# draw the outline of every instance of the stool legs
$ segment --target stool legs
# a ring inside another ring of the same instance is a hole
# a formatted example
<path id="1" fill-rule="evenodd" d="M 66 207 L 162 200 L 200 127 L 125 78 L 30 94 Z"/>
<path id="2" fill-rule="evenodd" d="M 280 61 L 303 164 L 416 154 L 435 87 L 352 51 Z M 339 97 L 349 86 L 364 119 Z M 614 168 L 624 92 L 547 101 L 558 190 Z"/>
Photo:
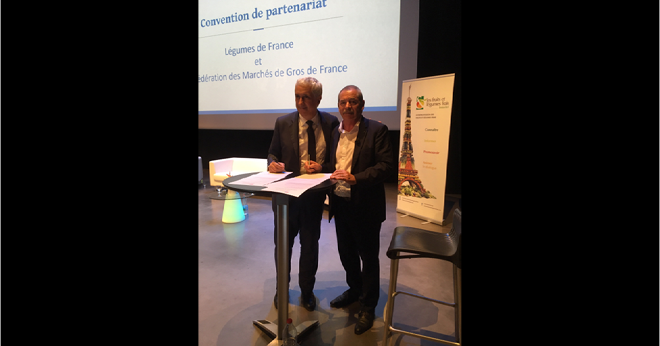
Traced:
<path id="1" fill-rule="evenodd" d="M 461 337 L 462 329 L 461 331 L 462 323 L 462 297 L 461 284 L 462 280 L 461 275 L 461 269 L 454 265 L 453 268 L 454 290 L 455 317 L 455 334 L 456 342 L 460 344 L 461 342 Z"/>
<path id="2" fill-rule="evenodd" d="M 399 259 L 392 259 L 390 269 L 390 280 L 388 292 L 388 300 L 385 311 L 384 316 L 384 331 L 385 333 L 383 346 L 388 346 L 389 339 L 392 334 L 390 327 L 392 324 L 393 311 L 394 301 L 394 293 L 396 289 L 397 278 L 398 274 L 398 269 Z"/>
<path id="3" fill-rule="evenodd" d="M 388 299 L 384 314 L 384 339 L 383 346 L 389 346 L 388 343 L 394 332 L 405 334 L 449 345 L 460 345 L 461 341 L 462 327 L 462 306 L 461 301 L 462 297 L 461 288 L 461 269 L 453 265 L 454 304 L 441 301 L 405 292 L 396 292 L 397 279 L 398 273 L 399 259 L 392 259 L 390 269 L 390 280 L 388 292 Z M 447 341 L 393 328 L 393 315 L 394 297 L 400 293 L 405 294 L 445 305 L 454 307 L 455 317 L 455 342 Z"/>

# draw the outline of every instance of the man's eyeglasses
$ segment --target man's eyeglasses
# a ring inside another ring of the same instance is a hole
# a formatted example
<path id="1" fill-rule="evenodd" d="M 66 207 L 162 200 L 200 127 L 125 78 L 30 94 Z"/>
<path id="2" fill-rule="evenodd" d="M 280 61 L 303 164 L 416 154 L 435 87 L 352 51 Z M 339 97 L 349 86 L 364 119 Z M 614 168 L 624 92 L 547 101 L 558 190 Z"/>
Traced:
<path id="1" fill-rule="evenodd" d="M 339 105 L 343 106 L 347 104 L 348 103 L 350 103 L 350 105 L 355 106 L 359 104 L 360 102 L 360 101 L 356 99 L 352 99 L 350 100 L 339 100 Z"/>

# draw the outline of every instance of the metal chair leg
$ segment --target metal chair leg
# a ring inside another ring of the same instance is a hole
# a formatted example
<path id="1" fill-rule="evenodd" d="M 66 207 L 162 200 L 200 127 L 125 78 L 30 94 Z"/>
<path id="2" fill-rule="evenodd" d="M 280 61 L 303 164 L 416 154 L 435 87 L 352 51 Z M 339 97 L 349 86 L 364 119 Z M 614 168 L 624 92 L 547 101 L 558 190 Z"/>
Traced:
<path id="1" fill-rule="evenodd" d="M 388 292 L 388 300 L 384 315 L 384 339 L 383 346 L 387 346 L 392 333 L 390 329 L 392 325 L 393 310 L 394 302 L 394 293 L 396 289 L 398 270 L 399 259 L 392 259 L 390 269 L 390 280 Z"/>
<path id="2" fill-rule="evenodd" d="M 455 318 L 455 334 L 456 342 L 460 344 L 461 343 L 462 323 L 462 306 L 461 301 L 462 297 L 461 288 L 461 269 L 454 265 L 453 268 L 454 290 Z"/>

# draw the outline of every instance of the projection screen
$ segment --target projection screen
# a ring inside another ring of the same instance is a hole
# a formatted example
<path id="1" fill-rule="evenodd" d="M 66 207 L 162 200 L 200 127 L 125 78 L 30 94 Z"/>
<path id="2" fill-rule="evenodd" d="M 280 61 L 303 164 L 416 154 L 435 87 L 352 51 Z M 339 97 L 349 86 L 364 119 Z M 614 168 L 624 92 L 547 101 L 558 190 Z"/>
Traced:
<path id="1" fill-rule="evenodd" d="M 337 109 L 337 94 L 342 87 L 352 83 L 362 89 L 365 100 L 365 116 L 383 122 L 392 130 L 399 130 L 401 84 L 403 80 L 416 78 L 418 15 L 419 5 L 417 0 L 325 0 L 302 2 L 295 0 L 246 0 L 238 2 L 199 0 L 198 39 L 198 128 L 203 129 L 224 129 L 263 130 L 272 129 L 277 117 L 295 110 L 294 85 L 297 79 L 304 76 L 313 76 L 323 84 L 323 97 L 318 109 L 339 116 Z"/>

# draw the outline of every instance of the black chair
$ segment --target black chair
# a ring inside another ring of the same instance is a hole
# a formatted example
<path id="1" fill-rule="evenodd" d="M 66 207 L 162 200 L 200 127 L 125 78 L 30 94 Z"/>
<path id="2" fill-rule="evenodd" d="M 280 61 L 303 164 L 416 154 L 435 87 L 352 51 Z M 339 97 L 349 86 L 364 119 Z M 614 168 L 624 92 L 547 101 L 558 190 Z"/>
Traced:
<path id="1" fill-rule="evenodd" d="M 461 212 L 460 207 L 453 212 L 453 224 L 450 232 L 446 233 L 435 232 L 409 227 L 400 226 L 395 228 L 391 242 L 386 254 L 391 260 L 389 292 L 384 315 L 385 328 L 385 334 L 383 346 L 388 346 L 388 340 L 395 333 L 399 333 L 450 345 L 460 345 L 461 335 L 461 320 L 462 316 L 461 309 Z M 445 340 L 394 328 L 392 322 L 394 303 L 394 299 L 397 294 L 403 294 L 441 304 L 454 307 L 455 311 L 455 342 Z M 402 291 L 396 291 L 399 259 L 407 258 L 435 258 L 453 263 L 454 303 L 449 303 Z"/>

